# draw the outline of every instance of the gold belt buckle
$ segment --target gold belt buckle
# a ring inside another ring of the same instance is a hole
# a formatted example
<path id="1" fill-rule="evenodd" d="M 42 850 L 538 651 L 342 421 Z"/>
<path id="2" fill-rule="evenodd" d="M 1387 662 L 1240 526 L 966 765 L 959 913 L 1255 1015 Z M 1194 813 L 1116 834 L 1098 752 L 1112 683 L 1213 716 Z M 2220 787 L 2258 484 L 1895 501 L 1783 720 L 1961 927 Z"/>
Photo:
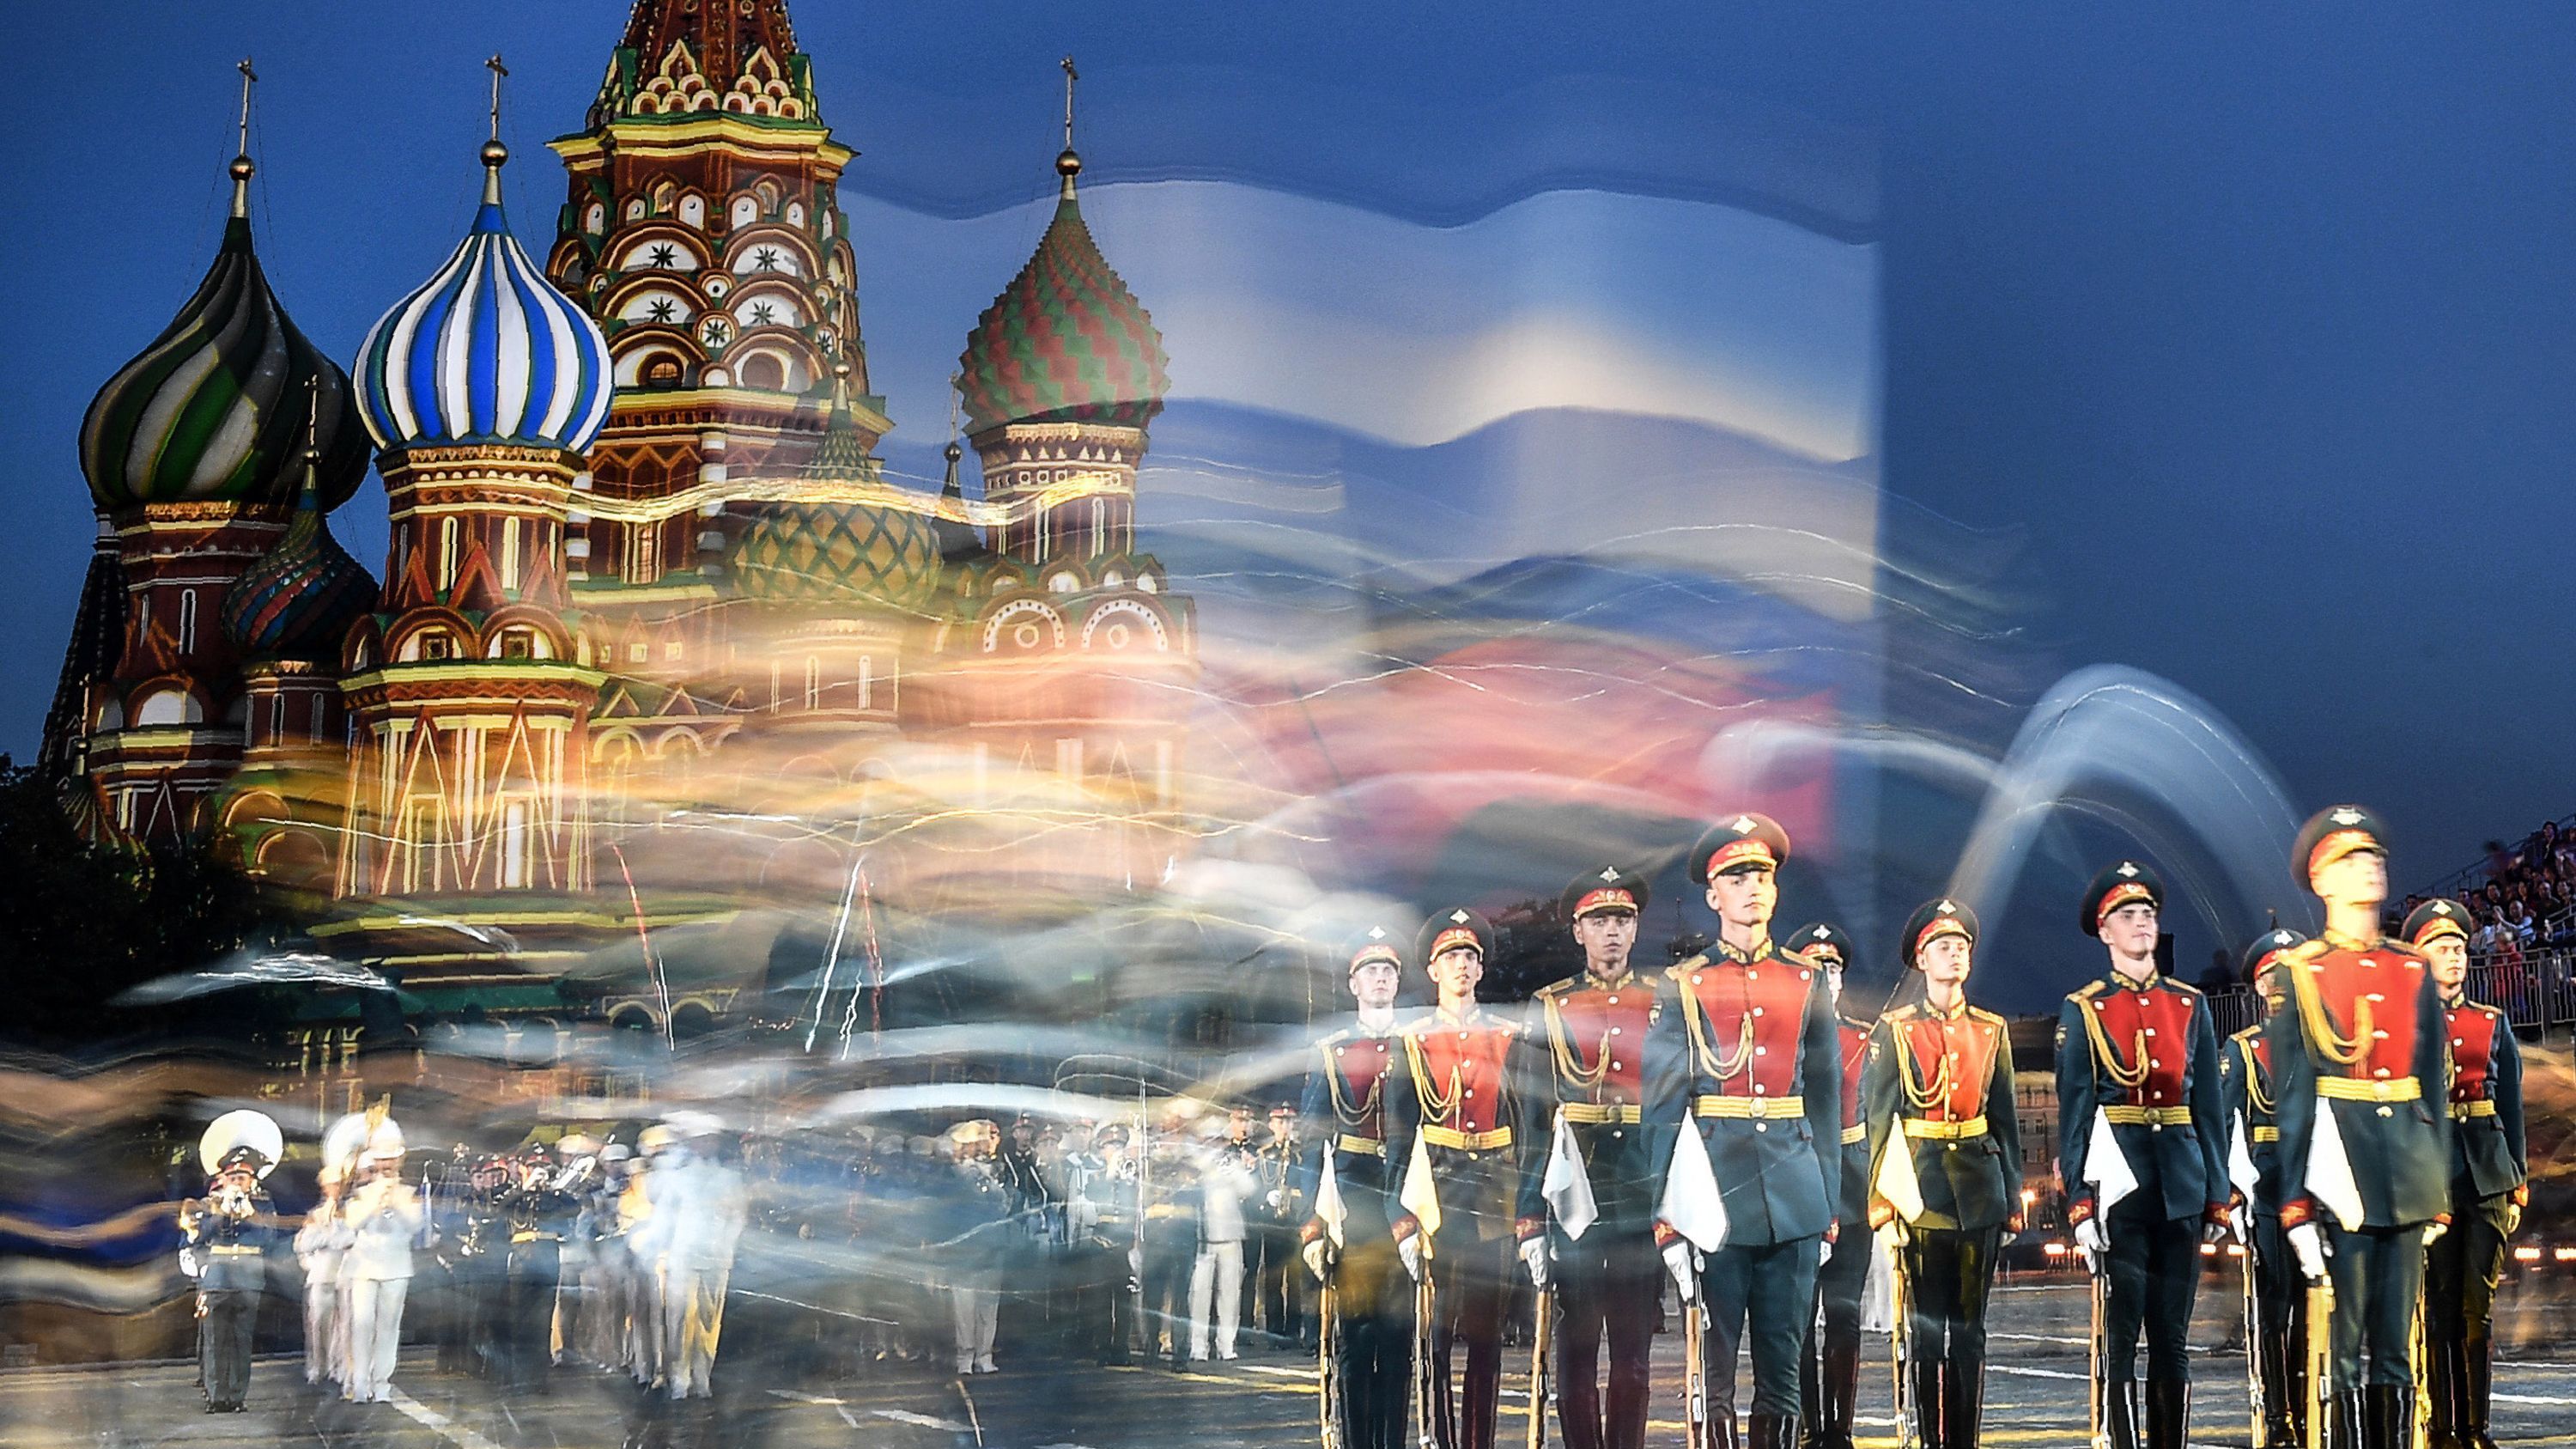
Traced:
<path id="1" fill-rule="evenodd" d="M 1757 1120 L 1767 1117 L 1769 1108 L 1768 1098 L 1757 1095 L 1750 1099 L 1749 1115 Z"/>

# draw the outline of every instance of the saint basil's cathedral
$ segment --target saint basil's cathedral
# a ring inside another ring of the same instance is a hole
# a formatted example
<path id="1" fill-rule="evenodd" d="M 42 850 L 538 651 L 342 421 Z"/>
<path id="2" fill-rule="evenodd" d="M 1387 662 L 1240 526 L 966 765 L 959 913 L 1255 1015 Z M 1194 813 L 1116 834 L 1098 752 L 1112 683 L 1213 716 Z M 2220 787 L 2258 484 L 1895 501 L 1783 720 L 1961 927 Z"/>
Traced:
<path id="1" fill-rule="evenodd" d="M 1133 537 L 1137 469 L 1168 384 L 1160 334 L 1098 248 L 1078 206 L 1069 93 L 1056 208 L 1030 259 L 968 330 L 955 384 L 964 421 L 939 493 L 888 480 L 874 451 L 888 425 L 860 331 L 853 250 L 834 184 L 854 155 L 826 126 L 782 0 L 638 0 L 582 131 L 554 141 L 567 192 L 542 263 L 521 247 L 504 219 L 497 117 L 469 230 L 442 266 L 372 326 L 345 370 L 297 330 L 253 253 L 247 154 L 233 161 L 233 207 L 211 270 L 168 328 L 97 393 L 79 437 L 100 531 L 42 755 L 95 837 L 142 845 L 201 838 L 301 906 L 334 953 L 396 965 L 407 988 L 537 982 L 642 929 L 722 932 L 756 906 L 890 898 L 918 912 L 1079 900 L 1160 880 L 1181 851 L 1175 764 L 1198 677 L 1192 608 Z M 371 459 L 383 481 L 392 537 L 380 580 L 334 541 L 329 515 L 355 496 Z M 971 448 L 982 488 L 970 501 L 958 470 Z"/>

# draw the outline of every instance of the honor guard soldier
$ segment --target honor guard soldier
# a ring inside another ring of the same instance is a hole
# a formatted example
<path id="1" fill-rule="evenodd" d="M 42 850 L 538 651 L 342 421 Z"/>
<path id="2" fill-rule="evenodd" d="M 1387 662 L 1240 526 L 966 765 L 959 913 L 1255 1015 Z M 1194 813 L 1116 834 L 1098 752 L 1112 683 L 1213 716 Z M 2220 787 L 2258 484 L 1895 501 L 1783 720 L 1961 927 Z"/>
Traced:
<path id="1" fill-rule="evenodd" d="M 1521 1185 L 1521 1252 L 1538 1292 L 1556 1291 L 1553 1374 L 1566 1449 L 1640 1449 L 1646 1431 L 1653 1321 L 1662 1268 L 1654 1230 L 1658 1186 L 1642 1115 L 1643 1051 L 1667 993 L 1667 983 L 1633 972 L 1631 958 L 1649 891 L 1645 879 L 1613 865 L 1579 874 L 1562 892 L 1561 903 L 1586 960 L 1582 973 L 1540 989 L 1528 1032 L 1547 1057 L 1532 1074 L 1531 1131 L 1548 1137 L 1532 1154 L 1553 1153 L 1559 1120 L 1588 1187 L 1589 1215 L 1550 1217 L 1541 1170 L 1526 1174 Z M 1605 1333 L 1610 1360 L 1606 1404 L 1595 1374 Z"/>
<path id="2" fill-rule="evenodd" d="M 2450 1119 L 2438 1097 L 2449 1063 L 2440 997 L 2424 957 L 2379 935 L 2379 911 L 2386 894 L 2385 835 L 2370 812 L 2347 804 L 2320 813 L 2301 830 L 2294 847 L 2293 868 L 2326 905 L 2324 937 L 2294 950 L 2285 964 L 2290 1004 L 2266 1028 L 2281 1136 L 2279 1161 L 2284 1233 L 2309 1283 L 2331 1282 L 2329 1443 L 2336 1449 L 2396 1449 L 2411 1437 L 2414 1376 L 2409 1344 L 2422 1284 L 2426 1242 L 2444 1230 L 2449 1208 Z"/>
<path id="3" fill-rule="evenodd" d="M 2274 1082 L 2263 1021 L 2231 1035 L 2220 1061 L 2227 1115 L 2244 1144 L 2243 1163 L 2250 1169 L 2251 1185 L 2240 1182 L 2239 1222 L 2250 1246 L 2248 1337 L 2263 1414 L 2259 1449 L 2297 1449 L 2306 1442 L 2307 1411 L 2312 1393 L 2302 1348 L 2308 1333 L 2302 1277 L 2283 1235 L 2279 1214 L 2279 1139 Z M 2285 1003 L 2282 961 L 2308 938 L 2277 926 L 2252 942 L 2242 956 L 2243 973 L 2261 997 L 2267 1018 L 2278 1013 Z"/>
<path id="4" fill-rule="evenodd" d="M 2432 1243 L 2427 1252 L 2424 1327 L 2430 1407 L 2430 1449 L 2496 1449 L 2488 1429 L 2492 1381 L 2492 1308 L 2509 1238 L 2517 1228 L 2527 1197 L 2527 1157 L 2519 1054 L 2512 1028 L 2501 1009 L 2466 999 L 2464 988 L 2468 960 L 2467 911 L 2456 902 L 2436 899 L 2419 905 L 2402 926 L 2408 943 L 2427 958 L 2443 1005 L 2452 1068 L 2447 1099 L 2454 1143 L 2449 1167 L 2451 1231 Z"/>
<path id="5" fill-rule="evenodd" d="M 1839 1185 L 1836 1197 L 1837 1249 L 1818 1271 L 1819 1327 L 1811 1326 L 1802 1353 L 1801 1401 L 1808 1449 L 1852 1449 L 1864 1301 L 1870 1258 L 1869 1241 L 1862 1231 L 1867 1215 L 1868 1149 L 1860 1088 L 1872 1022 L 1855 1015 L 1844 999 L 1846 965 L 1853 954 L 1848 936 L 1834 923 L 1813 923 L 1789 937 L 1788 946 L 1823 974 L 1836 1007 L 1842 1071 Z"/>
<path id="6" fill-rule="evenodd" d="M 1698 1133 L 1721 1191 L 1726 1228 L 1723 1244 L 1692 1271 L 1690 1247 L 1664 1222 L 1656 1229 L 1686 1304 L 1704 1295 L 1709 1315 L 1702 1369 L 1715 1445 L 1730 1449 L 1735 1441 L 1733 1394 L 1739 1343 L 1750 1333 L 1754 1391 L 1748 1430 L 1752 1449 L 1787 1449 L 1799 1441 L 1801 1352 L 1840 1186 L 1841 1058 L 1834 1004 L 1823 973 L 1770 938 L 1778 865 L 1790 855 L 1787 834 L 1768 817 L 1746 812 L 1710 828 L 1691 849 L 1689 872 L 1720 919 L 1720 938 L 1710 953 L 1668 968 L 1675 1000 L 1648 1039 L 1646 1095 L 1656 1142 L 1655 1182 L 1667 1177 L 1681 1129 Z"/>
<path id="7" fill-rule="evenodd" d="M 1349 959 L 1348 986 L 1357 1004 L 1357 1023 L 1323 1037 L 1306 1083 L 1302 1111 L 1309 1143 L 1302 1157 L 1298 1186 L 1301 1201 L 1315 1206 L 1299 1230 L 1304 1264 L 1324 1289 L 1322 1336 L 1329 1355 L 1328 1412 L 1345 1449 L 1401 1449 L 1405 1444 L 1414 1327 L 1411 1282 L 1399 1263 L 1387 1213 L 1397 1184 L 1388 1170 L 1385 1112 L 1390 1074 L 1406 1065 L 1394 1011 L 1403 967 L 1395 935 L 1376 927 Z M 1328 1163 L 1333 1190 L 1323 1191 Z"/>
<path id="8" fill-rule="evenodd" d="M 1421 932 L 1419 952 L 1438 991 L 1438 1007 L 1409 1024 L 1400 1037 L 1401 1058 L 1388 1074 L 1385 1112 L 1390 1169 L 1398 1182 L 1392 1229 L 1404 1269 L 1422 1288 L 1428 1311 L 1417 1332 L 1417 1416 L 1440 1449 L 1493 1449 L 1498 1402 L 1502 1333 L 1509 1305 L 1522 1159 L 1531 1134 L 1522 1119 L 1525 1044 L 1519 1024 L 1479 1007 L 1474 996 L 1494 939 L 1490 925 L 1476 911 L 1460 908 L 1435 914 Z M 1465 1345 L 1463 1381 L 1452 1385 L 1455 1349 Z"/>
<path id="9" fill-rule="evenodd" d="M 1986 1338 L 1985 1311 L 2003 1235 L 2020 1229 L 2021 1148 L 2015 1109 L 2012 1052 L 2003 1018 L 1967 1004 L 1963 988 L 1972 968 L 1978 922 L 1968 906 L 1944 899 L 1917 908 L 1902 935 L 1907 962 L 1923 975 L 1923 1000 L 1888 1012 L 1873 1030 L 1862 1086 L 1870 1156 L 1870 1221 L 1896 1237 L 1898 1391 L 1922 1449 L 1974 1449 L 1978 1442 Z"/>
<path id="10" fill-rule="evenodd" d="M 199 1158 L 210 1179 L 204 1199 L 185 1199 L 177 1221 L 183 1236 L 182 1265 L 196 1281 L 200 1381 L 209 1414 L 242 1412 L 250 1375 L 257 1314 L 265 1282 L 265 1257 L 280 1236 L 273 1204 L 262 1183 L 282 1155 L 282 1135 L 271 1118 L 245 1109 L 219 1116 L 200 1139 Z"/>
<path id="11" fill-rule="evenodd" d="M 2064 999 L 2056 1036 L 2060 1176 L 2073 1234 L 2104 1298 L 2094 1382 L 2109 1449 L 2183 1449 L 2189 1414 L 2188 1333 L 2201 1270 L 2200 1245 L 2227 1232 L 2226 1138 L 2216 1032 L 2201 992 L 2159 973 L 2155 959 L 2164 889 L 2154 872 L 2136 860 L 2122 860 L 2094 877 L 2079 904 L 2079 929 L 2108 948 L 2109 970 Z M 2148 1352 L 2143 1442 L 2133 1363 L 2143 1326 Z"/>

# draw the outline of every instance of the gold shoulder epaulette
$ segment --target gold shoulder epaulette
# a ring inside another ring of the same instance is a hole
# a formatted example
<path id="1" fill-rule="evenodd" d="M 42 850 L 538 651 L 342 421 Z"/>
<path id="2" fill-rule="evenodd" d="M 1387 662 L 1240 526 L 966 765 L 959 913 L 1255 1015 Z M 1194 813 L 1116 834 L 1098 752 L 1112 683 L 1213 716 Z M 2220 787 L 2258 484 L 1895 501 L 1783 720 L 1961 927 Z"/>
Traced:
<path id="1" fill-rule="evenodd" d="M 2259 1037 L 2267 1024 L 2259 1021 L 2230 1035 L 2230 1041 L 2242 1041 Z"/>
<path id="2" fill-rule="evenodd" d="M 2006 1025 L 2005 1018 L 1995 1012 L 1971 1005 L 1966 1008 L 1969 1018 L 2000 1026 Z"/>
<path id="3" fill-rule="evenodd" d="M 2191 984 L 2169 976 L 2161 978 L 2164 984 L 2187 996 L 2198 997 L 2203 994 L 2200 989 Z"/>
<path id="4" fill-rule="evenodd" d="M 2098 995 L 2108 987 L 2108 981 L 2103 979 L 2095 979 L 2071 994 L 2078 999 L 2088 999 Z"/>
<path id="5" fill-rule="evenodd" d="M 1706 953 L 1698 953 L 1668 968 L 1665 974 L 1674 979 L 1678 983 L 1682 982 L 1688 972 L 1709 965 L 1709 958 Z"/>
<path id="6" fill-rule="evenodd" d="M 2330 949 L 2330 944 L 2320 938 L 2312 938 L 2290 949 L 2286 954 L 2291 961 L 2301 963 L 2310 962 Z"/>

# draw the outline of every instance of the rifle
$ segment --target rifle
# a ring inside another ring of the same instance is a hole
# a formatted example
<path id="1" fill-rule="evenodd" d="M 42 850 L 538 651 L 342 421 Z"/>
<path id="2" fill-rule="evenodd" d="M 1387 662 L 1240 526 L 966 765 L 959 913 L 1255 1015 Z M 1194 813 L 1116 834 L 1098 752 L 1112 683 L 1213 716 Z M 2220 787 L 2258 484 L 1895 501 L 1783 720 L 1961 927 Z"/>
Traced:
<path id="1" fill-rule="evenodd" d="M 1415 1417 L 1418 1449 L 1438 1449 L 1439 1439 L 1434 1430 L 1434 1418 L 1438 1408 L 1435 1402 L 1435 1380 L 1437 1370 L 1432 1349 L 1435 1301 L 1428 1242 L 1426 1238 L 1421 1277 L 1416 1286 L 1415 1371 Z"/>
<path id="2" fill-rule="evenodd" d="M 1920 1407 L 1910 1404 L 1910 1302 L 1902 1230 L 1890 1245 L 1891 1290 L 1891 1363 L 1894 1377 L 1892 1401 L 1897 1422 L 1897 1449 L 1915 1449 L 1921 1442 L 1915 1411 Z"/>
<path id="3" fill-rule="evenodd" d="M 2311 1282 L 2306 1288 L 2307 1320 L 2305 1351 L 2310 1385 L 2305 1439 L 2309 1449 L 2329 1449 L 2332 1352 L 2332 1318 L 2334 1310 L 2334 1291 L 2330 1280 Z"/>
<path id="4" fill-rule="evenodd" d="M 2088 1265 L 2088 1296 L 2090 1312 L 2090 1326 L 2088 1338 L 2088 1404 L 2090 1419 L 2089 1443 L 2093 1449 L 2110 1449 L 2107 1400 L 2110 1389 L 2105 1364 L 2106 1265 Z"/>
<path id="5" fill-rule="evenodd" d="M 2270 1414 L 2262 1370 L 2264 1347 L 2255 1245 L 2250 1235 L 2245 1245 L 2242 1311 L 2248 1352 L 2249 1392 L 2252 1431 L 2249 1443 L 2260 1449 Z"/>
<path id="6" fill-rule="evenodd" d="M 1553 1290 L 1538 1289 L 1534 1313 L 1532 1362 L 1529 1395 L 1529 1418 L 1526 1440 L 1527 1449 L 1543 1449 L 1547 1405 L 1550 1397 L 1548 1355 L 1552 1324 Z"/>
<path id="7" fill-rule="evenodd" d="M 1343 1439 L 1341 1423 L 1344 1405 L 1337 1372 L 1339 1323 L 1337 1287 L 1328 1275 L 1320 1286 L 1318 1303 L 1320 1442 L 1324 1449 L 1340 1449 Z"/>
<path id="8" fill-rule="evenodd" d="M 1686 1408 L 1686 1442 L 1690 1449 L 1709 1449 L 1712 1441 L 1704 1359 L 1704 1337 L 1706 1318 L 1703 1302 L 1696 1296 L 1683 1304 Z"/>

